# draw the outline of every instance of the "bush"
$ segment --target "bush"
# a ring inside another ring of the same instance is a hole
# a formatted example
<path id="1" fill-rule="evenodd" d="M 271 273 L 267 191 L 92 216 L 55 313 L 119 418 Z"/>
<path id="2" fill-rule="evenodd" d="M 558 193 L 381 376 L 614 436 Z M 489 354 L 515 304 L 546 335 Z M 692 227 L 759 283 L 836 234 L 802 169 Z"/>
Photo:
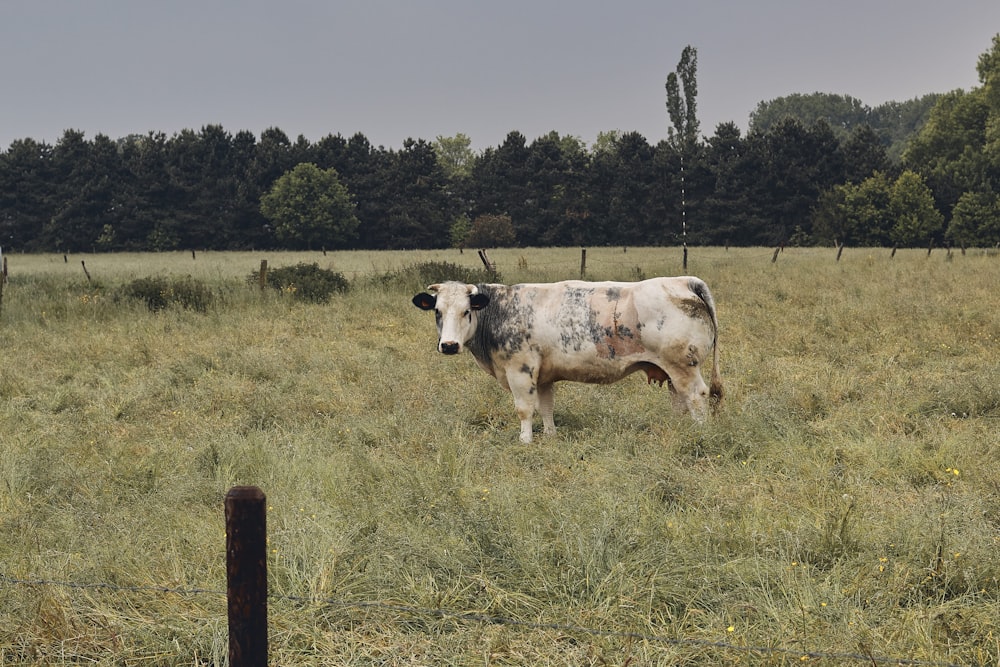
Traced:
<path id="1" fill-rule="evenodd" d="M 470 247 L 511 247 L 516 245 L 516 235 L 510 215 L 481 215 L 472 221 L 470 228 L 465 238 L 465 246 Z"/>
<path id="2" fill-rule="evenodd" d="M 267 274 L 267 285 L 298 300 L 314 303 L 327 303 L 333 294 L 347 292 L 351 286 L 343 273 L 321 268 L 316 264 L 301 263 L 294 266 L 271 269 Z M 260 273 L 254 272 L 248 278 L 248 283 L 257 284 Z"/>
<path id="3" fill-rule="evenodd" d="M 480 269 L 470 268 L 449 262 L 435 261 L 429 261 L 407 266 L 397 271 L 387 273 L 374 278 L 373 282 L 381 286 L 410 290 L 417 289 L 424 289 L 427 285 L 451 280 L 473 284 L 496 282 L 501 282 L 500 276 L 492 274 L 484 268 Z"/>
<path id="4" fill-rule="evenodd" d="M 150 311 L 157 312 L 174 305 L 204 313 L 215 298 L 211 290 L 203 283 L 188 276 L 183 278 L 151 277 L 136 279 L 123 286 L 115 295 L 116 300 L 124 299 L 142 301 Z"/>

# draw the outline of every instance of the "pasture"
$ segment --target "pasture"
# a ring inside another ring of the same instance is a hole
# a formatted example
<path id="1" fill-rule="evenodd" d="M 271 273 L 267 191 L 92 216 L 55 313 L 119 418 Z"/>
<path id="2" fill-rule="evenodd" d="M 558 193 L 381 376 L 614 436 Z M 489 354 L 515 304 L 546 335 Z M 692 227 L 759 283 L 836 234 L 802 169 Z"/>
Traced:
<path id="1" fill-rule="evenodd" d="M 406 267 L 433 260 L 481 269 L 475 252 L 277 253 L 45 256 L 10 255 L 0 319 L 0 665 L 224 665 L 227 647 L 223 497 L 233 485 L 256 484 L 268 495 L 270 655 L 274 665 L 446 665 L 979 664 L 1000 663 L 1000 258 L 977 252 L 859 250 L 787 249 L 772 263 L 770 249 L 692 248 L 687 271 L 707 281 L 718 304 L 725 402 L 718 416 L 701 426 L 671 412 L 667 387 L 648 386 L 641 372 L 609 387 L 561 383 L 556 388 L 556 436 L 521 445 L 511 398 L 466 355 L 436 354 L 433 316 L 411 306 L 410 297 L 425 286 L 407 278 Z M 353 287 L 324 304 L 304 303 L 246 282 L 263 258 L 274 268 L 306 261 L 344 273 Z M 174 306 L 158 312 L 114 296 L 119 285 L 149 275 L 189 276 L 209 286 L 215 298 L 203 312 Z M 587 278 L 626 280 L 681 273 L 680 249 L 588 249 Z M 580 249 L 491 250 L 504 283 L 579 278 Z"/>

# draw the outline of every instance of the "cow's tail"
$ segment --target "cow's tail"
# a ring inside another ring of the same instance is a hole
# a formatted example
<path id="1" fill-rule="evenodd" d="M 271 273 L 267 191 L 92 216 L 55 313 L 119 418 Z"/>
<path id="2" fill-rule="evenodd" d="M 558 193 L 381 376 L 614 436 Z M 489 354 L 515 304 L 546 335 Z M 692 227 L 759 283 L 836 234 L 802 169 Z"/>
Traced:
<path id="1" fill-rule="evenodd" d="M 719 363 L 718 322 L 714 300 L 706 283 L 699 278 L 691 278 L 689 285 L 690 289 L 704 302 L 711 318 L 713 326 L 713 367 L 711 372 L 710 389 L 710 397 L 713 410 L 717 410 L 724 396 L 724 391 Z"/>

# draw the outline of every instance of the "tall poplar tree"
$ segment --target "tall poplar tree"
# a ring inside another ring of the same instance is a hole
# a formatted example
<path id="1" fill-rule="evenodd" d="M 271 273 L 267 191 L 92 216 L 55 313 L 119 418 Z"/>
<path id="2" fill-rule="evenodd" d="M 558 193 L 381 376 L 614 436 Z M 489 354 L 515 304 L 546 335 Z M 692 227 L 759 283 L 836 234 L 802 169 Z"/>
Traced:
<path id="1" fill-rule="evenodd" d="M 696 110 L 697 82 L 697 50 L 688 44 L 683 51 L 675 72 L 669 73 L 666 84 L 667 100 L 666 105 L 671 124 L 668 128 L 668 141 L 680 156 L 681 212 L 682 243 L 685 247 L 683 266 L 687 269 L 687 212 L 685 166 L 690 164 L 698 141 L 699 127 Z"/>
<path id="2" fill-rule="evenodd" d="M 689 45 L 683 50 L 675 72 L 668 74 L 666 85 L 668 114 L 672 125 L 668 129 L 668 136 L 673 144 L 680 149 L 690 149 L 697 143 L 700 129 L 696 111 L 697 83 L 697 49 Z"/>

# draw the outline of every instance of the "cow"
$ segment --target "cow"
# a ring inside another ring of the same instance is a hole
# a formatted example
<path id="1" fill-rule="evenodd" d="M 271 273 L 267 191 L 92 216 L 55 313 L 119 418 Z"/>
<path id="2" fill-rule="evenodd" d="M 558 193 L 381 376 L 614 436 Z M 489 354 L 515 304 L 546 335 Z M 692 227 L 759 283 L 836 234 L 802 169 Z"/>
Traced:
<path id="1" fill-rule="evenodd" d="M 701 422 L 722 399 L 723 389 L 719 366 L 718 327 L 715 303 L 706 283 L 697 277 L 658 277 L 638 282 L 589 282 L 573 280 L 551 283 L 506 285 L 498 284 L 469 284 L 451 281 L 432 285 L 411 300 L 421 310 L 434 310 L 439 337 L 437 350 L 449 356 L 469 349 L 480 367 L 512 393 L 520 424 L 520 441 L 531 443 L 533 413 L 540 412 L 546 436 L 556 432 L 553 416 L 554 383 L 561 381 L 608 384 L 641 370 L 646 373 L 648 383 L 668 384 L 675 409 Z M 711 387 L 705 385 L 700 369 L 712 350 Z"/>

